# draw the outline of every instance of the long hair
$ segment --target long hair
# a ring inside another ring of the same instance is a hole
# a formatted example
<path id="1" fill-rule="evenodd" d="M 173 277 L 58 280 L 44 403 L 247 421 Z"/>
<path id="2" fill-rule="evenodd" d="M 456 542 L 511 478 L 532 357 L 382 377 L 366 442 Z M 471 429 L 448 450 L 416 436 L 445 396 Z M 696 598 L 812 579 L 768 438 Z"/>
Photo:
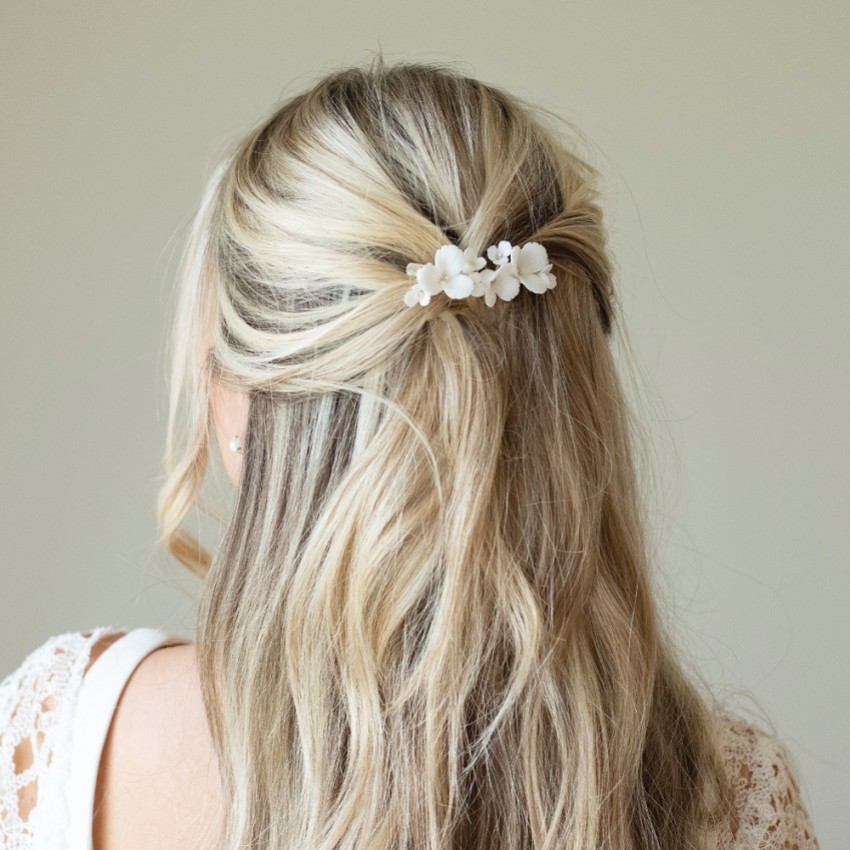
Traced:
<path id="1" fill-rule="evenodd" d="M 181 274 L 173 337 L 173 374 L 166 477 L 159 500 L 160 531 L 173 555 L 203 579 L 196 643 L 203 696 L 219 764 L 225 809 L 216 847 L 321 850 L 559 850 L 701 847 L 712 826 L 728 816 L 729 791 L 713 729 L 713 710 L 675 656 L 656 611 L 628 405 L 609 348 L 618 317 L 594 168 L 568 149 L 537 106 L 439 63 L 385 63 L 380 56 L 369 64 L 336 70 L 276 108 L 231 149 L 213 176 L 190 234 Z M 405 306 L 408 262 L 427 262 L 444 243 L 476 250 L 503 239 L 544 244 L 558 285 L 542 295 L 523 290 L 510 302 L 436 295 L 428 305 Z M 250 400 L 241 476 L 232 515 L 212 556 L 181 525 L 204 480 L 210 442 L 209 380 L 247 391 Z"/>

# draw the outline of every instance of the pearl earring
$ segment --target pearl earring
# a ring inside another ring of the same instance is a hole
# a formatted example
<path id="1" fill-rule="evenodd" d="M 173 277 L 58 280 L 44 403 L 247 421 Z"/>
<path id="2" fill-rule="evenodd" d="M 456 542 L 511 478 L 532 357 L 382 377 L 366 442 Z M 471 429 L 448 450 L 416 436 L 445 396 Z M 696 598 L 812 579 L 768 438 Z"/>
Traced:
<path id="1" fill-rule="evenodd" d="M 238 453 L 242 453 L 242 446 L 238 436 L 233 436 L 229 442 L 229 449 L 233 452 Z"/>

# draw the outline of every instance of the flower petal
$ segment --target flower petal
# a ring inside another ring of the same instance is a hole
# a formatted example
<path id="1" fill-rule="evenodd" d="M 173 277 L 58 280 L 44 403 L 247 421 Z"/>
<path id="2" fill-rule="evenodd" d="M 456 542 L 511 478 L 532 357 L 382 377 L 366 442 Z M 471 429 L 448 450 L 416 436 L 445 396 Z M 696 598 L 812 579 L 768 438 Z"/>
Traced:
<path id="1" fill-rule="evenodd" d="M 441 246 L 436 252 L 434 263 L 439 270 L 448 278 L 463 272 L 466 264 L 466 259 L 463 252 L 457 245 L 451 244 Z"/>
<path id="2" fill-rule="evenodd" d="M 418 271 L 422 266 L 424 264 L 411 262 L 406 265 L 406 274 L 410 275 L 415 276 Z"/>
<path id="3" fill-rule="evenodd" d="M 490 288 L 489 284 L 496 272 L 491 269 L 485 269 L 479 272 L 474 272 L 470 275 L 473 284 L 472 293 L 476 298 L 480 298 Z"/>
<path id="4" fill-rule="evenodd" d="M 493 307 L 497 299 L 496 293 L 493 289 L 489 289 L 485 295 L 485 302 L 488 307 Z"/>
<path id="5" fill-rule="evenodd" d="M 524 286 L 531 291 L 539 294 L 545 292 L 549 287 L 549 282 L 545 273 L 534 273 L 530 274 L 519 274 L 519 280 Z"/>
<path id="6" fill-rule="evenodd" d="M 416 289 L 412 287 L 404 294 L 404 303 L 409 307 L 415 306 L 419 301 L 419 295 Z"/>
<path id="7" fill-rule="evenodd" d="M 418 270 L 417 275 L 417 281 L 425 291 L 431 294 L 436 294 L 441 291 L 443 274 L 434 264 L 428 263 Z"/>
<path id="8" fill-rule="evenodd" d="M 519 292 L 520 286 L 520 282 L 515 273 L 514 265 L 509 263 L 501 266 L 494 277 L 492 289 L 498 296 L 504 300 L 512 300 Z"/>
<path id="9" fill-rule="evenodd" d="M 465 265 L 464 272 L 468 274 L 482 268 L 486 263 L 485 257 L 476 256 L 476 252 L 472 248 L 468 248 L 464 251 Z"/>
<path id="10" fill-rule="evenodd" d="M 470 276 L 463 274 L 456 274 L 443 283 L 443 291 L 451 298 L 455 299 L 467 297 L 471 294 L 474 287 L 474 281 Z"/>
<path id="11" fill-rule="evenodd" d="M 548 256 L 545 247 L 536 242 L 529 242 L 522 247 L 517 260 L 518 270 L 520 274 L 533 274 L 543 270 L 548 261 Z"/>

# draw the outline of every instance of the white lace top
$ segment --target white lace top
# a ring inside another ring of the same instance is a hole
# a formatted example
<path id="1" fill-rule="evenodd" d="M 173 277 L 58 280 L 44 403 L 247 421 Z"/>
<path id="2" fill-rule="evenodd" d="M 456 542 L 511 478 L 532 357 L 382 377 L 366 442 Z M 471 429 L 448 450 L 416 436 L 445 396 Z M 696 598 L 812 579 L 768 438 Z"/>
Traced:
<path id="1" fill-rule="evenodd" d="M 160 630 L 102 627 L 86 632 L 72 632 L 51 637 L 24 660 L 20 667 L 0 682 L 0 847 L 21 850 L 92 850 L 92 816 L 98 768 L 111 717 L 125 683 L 139 662 L 159 645 L 185 642 Z M 812 826 L 783 746 L 761 729 L 733 715 L 723 715 L 720 725 L 728 769 L 734 780 L 738 818 L 717 840 L 718 850 L 819 850 Z M 86 672 L 92 647 L 103 635 L 124 634 L 107 647 Z"/>

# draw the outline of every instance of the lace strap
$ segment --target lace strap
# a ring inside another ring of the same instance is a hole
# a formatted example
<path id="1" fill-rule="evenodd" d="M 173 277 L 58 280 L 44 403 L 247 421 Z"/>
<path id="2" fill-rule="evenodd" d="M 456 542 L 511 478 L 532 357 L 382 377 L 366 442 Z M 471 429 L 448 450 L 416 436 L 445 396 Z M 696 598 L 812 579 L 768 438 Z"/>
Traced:
<path id="1" fill-rule="evenodd" d="M 721 846 L 730 850 L 787 850 L 819 850 L 812 823 L 793 770 L 791 756 L 780 741 L 757 726 L 727 713 L 724 718 L 722 737 L 727 767 L 732 781 L 737 812 L 726 842 L 721 842 Z"/>
<path id="2" fill-rule="evenodd" d="M 93 647 L 102 636 L 122 630 L 107 626 L 84 632 L 71 632 L 53 636 L 29 654 L 17 669 L 0 682 L 0 834 L 10 846 L 20 848 L 44 846 L 36 843 L 47 829 L 67 823 L 69 813 L 57 797 L 56 790 L 68 773 L 70 765 L 69 743 L 72 712 Z"/>

